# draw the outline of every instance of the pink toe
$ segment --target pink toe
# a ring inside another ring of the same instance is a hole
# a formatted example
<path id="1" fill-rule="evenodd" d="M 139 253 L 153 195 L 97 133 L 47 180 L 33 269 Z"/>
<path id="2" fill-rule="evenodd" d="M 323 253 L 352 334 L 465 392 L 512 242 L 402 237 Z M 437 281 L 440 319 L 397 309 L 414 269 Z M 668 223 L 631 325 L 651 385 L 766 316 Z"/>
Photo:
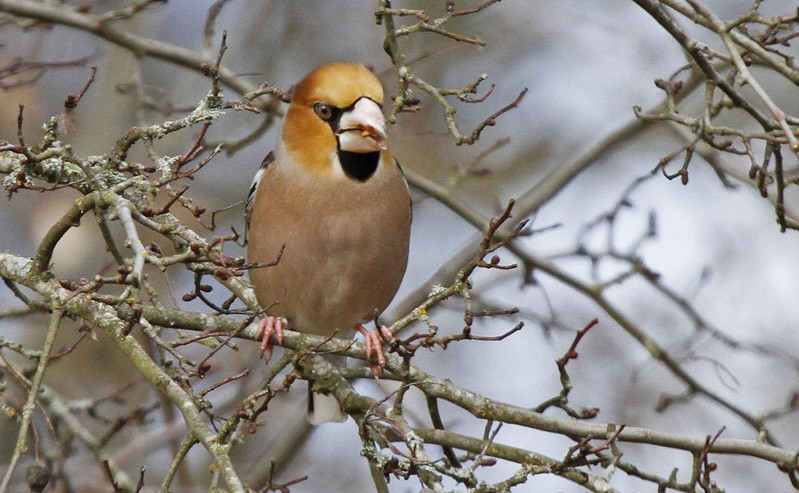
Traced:
<path id="1" fill-rule="evenodd" d="M 256 338 L 260 338 L 261 342 L 260 346 L 261 352 L 261 357 L 266 359 L 267 363 L 273 354 L 273 346 L 270 339 L 274 332 L 280 343 L 282 343 L 283 333 L 283 328 L 285 327 L 285 323 L 273 317 L 269 316 L 261 320 L 259 324 L 259 328 L 256 334 Z"/>
<path id="2" fill-rule="evenodd" d="M 356 325 L 357 330 L 363 334 L 365 342 L 367 360 L 370 364 L 370 368 L 375 377 L 379 377 L 379 376 L 386 364 L 386 360 L 383 351 L 381 339 L 377 331 L 370 331 L 361 324 Z M 376 357 L 376 363 L 371 362 L 373 353 Z M 381 331 L 385 335 L 382 329 L 388 330 L 381 326 Z"/>

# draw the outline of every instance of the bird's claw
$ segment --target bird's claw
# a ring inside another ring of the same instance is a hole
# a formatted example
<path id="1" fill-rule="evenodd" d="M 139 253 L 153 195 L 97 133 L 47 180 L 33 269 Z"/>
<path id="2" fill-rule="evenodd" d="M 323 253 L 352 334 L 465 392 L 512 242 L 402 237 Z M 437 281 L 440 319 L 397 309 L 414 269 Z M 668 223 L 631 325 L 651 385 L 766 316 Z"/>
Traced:
<path id="1" fill-rule="evenodd" d="M 261 320 L 255 336 L 256 340 L 261 340 L 260 348 L 261 350 L 260 354 L 261 358 L 265 358 L 266 362 L 270 361 L 273 351 L 273 346 L 270 340 L 272 334 L 275 334 L 279 345 L 282 345 L 283 337 L 283 331 L 286 326 L 286 320 L 281 317 L 278 318 L 270 316 Z"/>
<path id="2" fill-rule="evenodd" d="M 380 326 L 379 333 L 376 329 L 371 331 L 365 328 L 362 324 L 357 324 L 356 329 L 364 335 L 364 341 L 366 348 L 366 357 L 371 371 L 375 378 L 379 378 L 386 365 L 386 360 L 383 351 L 382 343 L 380 338 L 380 334 L 390 340 L 394 338 L 393 333 L 385 326 Z M 376 362 L 374 362 L 372 356 L 374 353 Z"/>

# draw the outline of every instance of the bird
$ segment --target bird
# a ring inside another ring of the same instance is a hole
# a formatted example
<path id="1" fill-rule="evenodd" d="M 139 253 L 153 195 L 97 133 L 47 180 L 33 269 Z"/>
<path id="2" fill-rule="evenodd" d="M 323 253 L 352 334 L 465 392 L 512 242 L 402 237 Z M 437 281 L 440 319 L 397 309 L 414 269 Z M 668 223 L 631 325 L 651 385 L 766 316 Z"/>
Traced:
<path id="1" fill-rule="evenodd" d="M 248 263 L 275 265 L 249 270 L 256 298 L 268 316 L 261 318 L 257 337 L 262 337 L 261 354 L 271 355 L 270 337 L 273 332 L 281 342 L 283 328 L 327 336 L 345 336 L 355 329 L 364 334 L 368 358 L 375 377 L 386 363 L 378 331 L 368 331 L 363 324 L 376 318 L 389 304 L 397 291 L 407 268 L 412 214 L 408 185 L 398 162 L 392 155 L 382 110 L 384 91 L 379 79 L 364 65 L 347 62 L 337 62 L 314 69 L 296 86 L 283 122 L 279 142 L 264 160 L 253 181 L 245 208 Z M 334 397 L 313 393 L 310 397 L 308 418 L 311 423 L 347 420 Z M 391 332 L 380 326 L 383 335 L 391 338 Z"/>

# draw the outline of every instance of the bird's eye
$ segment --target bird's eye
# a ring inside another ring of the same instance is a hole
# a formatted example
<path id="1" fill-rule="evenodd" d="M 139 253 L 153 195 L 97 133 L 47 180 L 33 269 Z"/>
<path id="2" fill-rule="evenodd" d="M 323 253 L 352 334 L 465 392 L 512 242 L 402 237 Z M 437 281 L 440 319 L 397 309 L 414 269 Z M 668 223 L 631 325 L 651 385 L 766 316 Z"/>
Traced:
<path id="1" fill-rule="evenodd" d="M 313 107 L 316 114 L 323 120 L 328 121 L 332 119 L 334 115 L 334 111 L 332 106 L 325 102 L 316 102 Z"/>

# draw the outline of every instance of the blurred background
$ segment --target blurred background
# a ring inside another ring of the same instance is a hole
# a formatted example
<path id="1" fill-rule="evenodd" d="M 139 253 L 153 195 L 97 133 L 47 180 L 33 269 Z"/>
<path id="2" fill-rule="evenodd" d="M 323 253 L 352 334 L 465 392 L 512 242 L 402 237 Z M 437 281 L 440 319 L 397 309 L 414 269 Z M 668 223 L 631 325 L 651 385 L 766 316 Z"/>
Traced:
<path id="1" fill-rule="evenodd" d="M 389 131 L 393 150 L 404 168 L 446 188 L 450 194 L 490 218 L 561 167 L 569 166 L 621 129 L 629 130 L 531 217 L 534 233 L 518 241 L 528 254 L 547 259 L 587 283 L 610 279 L 627 269 L 621 260 L 604 257 L 594 265 L 576 247 L 601 255 L 609 248 L 640 257 L 669 292 L 689 303 L 712 330 L 703 330 L 659 290 L 639 277 L 606 288 L 607 298 L 704 385 L 754 416 L 785 410 L 799 387 L 796 232 L 780 233 L 772 205 L 749 184 L 733 179 L 726 186 L 707 163 L 696 157 L 686 186 L 657 174 L 627 189 L 685 142 L 666 125 L 634 126 L 633 105 L 651 109 L 664 99 L 653 80 L 668 77 L 687 61 L 674 40 L 632 1 L 500 2 L 476 14 L 452 19 L 447 29 L 485 41 L 485 46 L 468 45 L 429 33 L 403 37 L 399 44 L 418 76 L 439 87 L 462 87 L 487 73 L 478 96 L 497 84 L 491 96 L 481 104 L 457 103 L 456 120 L 464 134 L 529 88 L 519 107 L 499 117 L 474 146 L 455 146 L 436 103 L 420 91 L 421 111 L 401 114 Z M 722 437 L 755 439 L 758 432 L 731 412 L 700 396 L 657 410 L 663 396 L 683 393 L 684 385 L 592 301 L 560 281 L 539 272 L 526 284 L 523 270 L 482 272 L 475 277 L 474 294 L 481 307 L 519 307 L 519 314 L 474 323 L 480 335 L 499 335 L 524 320 L 525 329 L 502 342 L 468 342 L 417 355 L 417 367 L 497 400 L 533 407 L 561 391 L 555 360 L 566 352 L 576 332 L 596 317 L 600 323 L 580 342 L 579 357 L 568 365 L 574 387 L 569 404 L 601 409 L 596 419 L 705 437 L 726 427 Z M 88 33 L 62 26 L 34 30 L 6 22 L 0 28 L 0 65 L 14 59 L 58 61 L 87 59 L 83 64 L 45 70 L 34 83 L 0 91 L 0 140 L 16 141 L 18 105 L 24 105 L 24 137 L 30 143 L 41 139 L 43 123 L 63 110 L 64 97 L 81 91 L 94 64 L 98 75 L 76 110 L 77 132 L 63 138 L 80 157 L 106 153 L 131 126 L 159 122 L 191 109 L 211 90 L 208 78 L 161 60 L 141 59 Z M 223 4 L 210 53 L 216 54 L 222 30 L 228 31 L 223 63 L 255 84 L 265 81 L 287 91 L 313 67 L 343 59 L 372 65 L 390 96 L 396 95 L 396 78 L 382 47 L 384 28 L 375 23 L 376 2 L 341 3 L 310 1 L 237 0 Z M 272 457 L 278 462 L 277 483 L 308 475 L 292 492 L 374 491 L 354 421 L 309 428 L 304 421 L 304 385 L 276 399 L 260 428 L 235 452 L 248 480 L 265 479 Z M 160 401 L 101 334 L 52 367 L 44 380 L 70 399 L 107 397 L 128 384 L 123 397 L 102 402 L 88 426 L 100 431 L 128 408 Z M 415 190 L 411 258 L 403 286 L 384 318 L 392 321 L 435 284 L 452 282 L 433 275 L 468 245 L 477 245 L 481 234 L 443 203 Z M 243 229 L 242 204 L 254 173 L 279 134 L 277 125 L 231 156 L 223 152 L 196 176 L 187 195 L 210 211 L 239 203 L 216 217 L 219 230 L 204 233 L 207 238 Z M 147 488 L 157 487 L 171 460 L 170 443 L 183 437 L 174 411 L 163 408 L 114 437 L 108 450 L 132 478 L 146 465 Z M 31 257 L 47 230 L 78 195 L 73 189 L 50 193 L 22 191 L 0 206 L 0 249 Z M 126 31 L 195 51 L 202 50 L 209 0 L 172 0 L 115 23 Z M 216 414 L 224 416 L 246 392 L 257 388 L 266 369 L 253 344 L 240 341 L 238 350 L 220 354 L 201 388 L 250 367 L 252 377 L 209 394 Z M 81 227 L 70 232 L 55 252 L 54 269 L 60 277 L 91 278 L 109 262 L 99 233 L 88 216 Z M 712 456 L 720 465 L 713 478 L 730 491 L 787 492 L 789 481 L 773 464 L 752 459 Z M 624 459 L 665 478 L 677 467 L 681 481 L 690 477 L 691 454 L 647 445 L 622 444 Z M 561 459 L 574 442 L 562 437 L 506 425 L 496 440 Z M 0 317 L 0 336 L 38 349 L 48 320 L 45 316 Z M 207 312 L 201 303 L 180 301 L 192 287 L 189 273 L 174 268 L 166 276 L 150 271 L 166 305 Z M 208 141 L 243 139 L 263 122 L 264 115 L 230 111 L 211 125 Z M 206 456 L 199 447 L 192 450 L 174 491 L 205 491 L 210 477 Z M 65 465 L 82 473 L 74 491 L 109 491 L 92 457 L 83 449 Z M 799 449 L 797 415 L 790 411 L 766 423 L 783 448 Z M 459 333 L 463 326 L 463 303 L 452 299 L 431 313 L 444 333 Z M 446 426 L 453 431 L 480 437 L 484 426 L 459 410 L 441 404 Z M 796 88 L 763 73 L 763 81 L 787 113 L 797 113 Z M 513 491 L 583 491 L 567 481 L 546 475 L 532 478 Z M 160 155 L 180 155 L 190 148 L 199 128 L 154 143 Z M 709 0 L 704 2 L 724 19 L 740 16 L 752 5 L 750 1 Z M 621 491 L 656 491 L 654 486 L 616 471 L 611 484 Z M 393 5 L 441 15 L 444 2 L 408 2 Z M 505 479 L 516 467 L 501 463 L 483 472 L 486 481 Z M 587 227 L 615 207 L 627 190 L 627 206 L 620 209 L 613 223 Z M 765 15 L 789 12 L 796 2 L 773 0 L 760 8 Z M 718 50 L 723 47 L 709 33 L 687 23 L 683 27 Z M 417 395 L 407 411 L 426 425 L 425 402 Z M 392 385 L 358 382 L 357 389 L 379 397 Z M 0 312 L 20 306 L 7 289 L 0 289 Z M 418 492 L 418 482 L 393 480 L 391 492 Z M 59 344 L 69 345 L 77 339 L 77 324 L 61 331 Z M 701 114 L 701 87 L 682 112 Z M 16 437 L 15 422 L 0 418 L 0 436 Z M 0 440 L 0 464 L 7 463 L 14 440 Z M 730 165 L 745 175 L 750 163 L 743 157 Z M 97 2 L 97 11 L 120 7 L 125 2 Z M 148 160 L 140 145 L 128 160 Z M 228 255 L 243 255 L 243 249 L 228 245 Z M 198 222 L 185 213 L 188 224 L 203 232 Z M 455 2 L 459 10 L 481 2 Z M 509 252 L 500 253 L 504 262 L 516 261 Z M 144 97 L 158 110 L 137 104 Z M 713 330 L 739 343 L 726 343 Z M 204 348 L 187 350 L 201 356 Z"/>

